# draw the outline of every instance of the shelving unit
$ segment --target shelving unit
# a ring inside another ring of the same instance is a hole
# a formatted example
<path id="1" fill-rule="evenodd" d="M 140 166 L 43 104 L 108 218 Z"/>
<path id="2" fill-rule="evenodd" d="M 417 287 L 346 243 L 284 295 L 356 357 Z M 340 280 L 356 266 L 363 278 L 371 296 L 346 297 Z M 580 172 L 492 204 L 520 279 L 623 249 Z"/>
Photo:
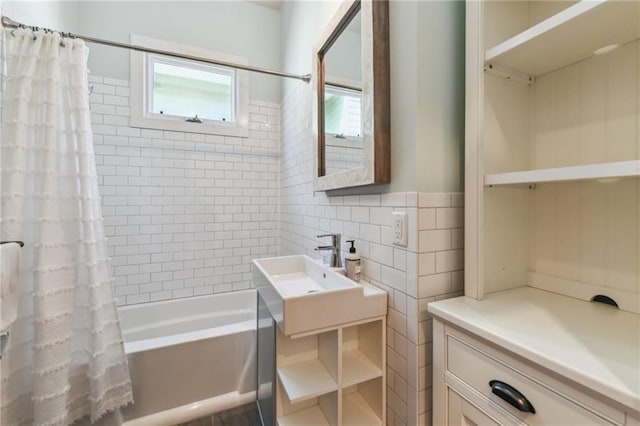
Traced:
<path id="1" fill-rule="evenodd" d="M 487 186 L 530 184 L 556 182 L 608 179 L 636 177 L 640 177 L 640 160 L 627 161 L 564 167 L 495 174 L 485 175 L 484 185 Z"/>
<path id="2" fill-rule="evenodd" d="M 385 317 L 347 324 L 315 334 L 299 337 L 286 337 L 277 329 L 276 335 L 276 415 L 278 424 L 282 426 L 297 425 L 325 425 L 336 426 L 367 425 L 382 425 L 385 417 L 385 376 L 384 372 L 386 339 L 384 334 L 386 330 Z"/>
<path id="3" fill-rule="evenodd" d="M 470 44 L 467 54 L 468 73 L 467 150 L 467 184 L 465 212 L 478 226 L 467 230 L 465 248 L 466 294 L 479 299 L 490 293 L 528 285 L 539 287 L 526 278 L 532 276 L 554 277 L 553 283 L 540 288 L 573 297 L 579 286 L 583 298 L 590 294 L 640 294 L 637 265 L 640 258 L 640 228 L 636 220 L 640 213 L 640 143 L 637 132 L 640 115 L 640 2 L 608 1 L 553 2 L 485 2 L 469 5 L 470 10 L 484 10 L 476 15 L 479 22 L 476 44 Z M 535 84 L 525 86 L 485 71 L 486 60 L 537 76 Z M 591 54 L 605 42 L 622 44 L 617 49 L 595 56 Z M 516 64 L 521 60 L 546 67 L 539 70 Z M 552 62 L 558 57 L 569 58 L 566 63 Z M 559 285 L 560 281 L 578 285 Z M 582 55 L 577 64 L 575 54 Z"/>
<path id="4" fill-rule="evenodd" d="M 601 48 L 613 45 L 622 45 L 640 38 L 640 27 L 639 23 L 640 5 L 635 1 L 592 0 L 579 2 L 499 44 L 487 50 L 484 56 L 486 64 L 494 64 L 534 76 L 538 76 L 588 58 Z"/>
<path id="5" fill-rule="evenodd" d="M 638 341 L 640 326 L 640 134 L 640 1 L 593 0 L 576 2 L 552 1 L 466 1 L 465 269 L 465 297 L 429 303 L 428 310 L 434 316 L 433 353 L 433 424 L 488 423 L 488 417 L 500 424 L 540 423 L 581 424 L 640 424 Z M 535 417 L 510 405 L 486 384 L 494 380 L 517 389 L 535 406 Z M 617 302 L 617 308 L 595 302 L 608 299 Z"/>

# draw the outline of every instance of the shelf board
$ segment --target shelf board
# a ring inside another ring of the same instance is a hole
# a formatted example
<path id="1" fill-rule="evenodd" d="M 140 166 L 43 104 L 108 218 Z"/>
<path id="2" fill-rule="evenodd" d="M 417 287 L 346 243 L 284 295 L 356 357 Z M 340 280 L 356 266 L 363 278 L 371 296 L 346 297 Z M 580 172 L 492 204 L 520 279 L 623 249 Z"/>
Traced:
<path id="1" fill-rule="evenodd" d="M 485 52 L 485 63 L 497 65 L 533 76 L 538 76 L 590 57 L 596 50 L 609 45 L 621 45 L 640 38 L 640 1 L 584 0 L 565 9 L 559 13 L 537 24 L 506 41 L 501 43 Z"/>
<path id="2" fill-rule="evenodd" d="M 485 175 L 484 182 L 484 186 L 513 185 L 544 183 L 589 180 L 619 178 L 637 177 L 640 176 L 640 160 L 594 164 L 556 168 L 542 169 L 518 172 L 502 173 Z"/>
<path id="3" fill-rule="evenodd" d="M 318 405 L 313 406 L 278 418 L 278 426 L 298 426 L 302 425 L 329 426 L 329 423 L 326 419 L 322 411 Z"/>
<path id="4" fill-rule="evenodd" d="M 337 384 L 329 373 L 319 359 L 314 359 L 278 368 L 277 371 L 281 383 L 291 403 L 293 404 L 325 394 L 337 390 Z"/>
<path id="5" fill-rule="evenodd" d="M 382 421 L 371 408 L 362 395 L 358 391 L 344 396 L 343 401 L 343 424 L 346 425 L 371 426 L 382 426 Z"/>
<path id="6" fill-rule="evenodd" d="M 382 370 L 377 366 L 363 353 L 358 349 L 353 349 L 343 353 L 343 386 L 346 387 L 358 384 L 382 376 Z"/>

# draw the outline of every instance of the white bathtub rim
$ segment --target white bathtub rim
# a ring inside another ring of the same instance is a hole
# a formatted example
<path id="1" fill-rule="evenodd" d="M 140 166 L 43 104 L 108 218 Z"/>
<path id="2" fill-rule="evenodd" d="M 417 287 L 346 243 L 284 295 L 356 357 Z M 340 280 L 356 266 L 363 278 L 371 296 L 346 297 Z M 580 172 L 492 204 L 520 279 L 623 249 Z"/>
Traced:
<path id="1" fill-rule="evenodd" d="M 255 318 L 223 326 L 166 336 L 147 339 L 124 343 L 125 353 L 130 354 L 177 345 L 202 340 L 229 335 L 251 330 L 255 330 L 256 326 Z"/>
<path id="2" fill-rule="evenodd" d="M 205 313 L 192 315 L 181 317 L 178 319 L 173 318 L 168 320 L 160 321 L 153 322 L 152 324 L 148 324 L 131 327 L 126 329 L 126 333 L 136 333 L 142 330 L 149 329 L 151 326 L 156 327 L 161 327 L 174 324 L 188 321 L 215 318 L 225 317 L 231 314 L 246 312 L 249 310 L 247 309 L 242 309 L 240 310 L 226 311 Z"/>
<path id="3" fill-rule="evenodd" d="M 250 309 L 255 311 L 257 293 L 255 289 L 247 289 L 234 291 L 204 295 L 142 303 L 120 306 L 117 308 L 121 323 L 128 329 L 137 329 L 141 327 L 148 327 L 148 314 L 169 318 L 165 321 L 170 322 L 193 316 L 194 304 L 198 306 L 197 312 L 205 314 L 211 314 L 208 307 L 206 309 L 201 306 L 214 299 L 217 303 L 223 303 L 229 299 L 235 302 L 243 301 L 232 310 L 239 310 Z M 141 311 L 143 316 L 135 315 L 134 319 L 124 318 L 132 315 L 131 311 L 135 312 Z M 226 303 L 222 306 L 228 307 Z M 135 324 L 128 324 L 132 322 Z"/>
<path id="4" fill-rule="evenodd" d="M 199 295 L 169 299 L 147 302 L 143 302 L 118 306 L 117 309 L 125 311 L 138 308 L 152 308 L 155 306 L 161 306 L 169 304 L 179 304 L 188 303 L 194 301 L 203 301 L 210 298 L 235 297 L 242 295 L 249 298 L 256 293 L 256 288 L 250 288 L 248 289 L 222 292 L 218 293 Z"/>
<path id="5" fill-rule="evenodd" d="M 251 391 L 241 394 L 237 391 L 233 391 L 228 393 L 199 401 L 168 409 L 124 422 L 121 426 L 146 426 L 150 425 L 159 426 L 173 426 L 177 424 L 188 422 L 209 415 L 222 411 L 255 402 L 256 395 L 255 391 Z"/>
<path id="6" fill-rule="evenodd" d="M 202 328 L 197 328 L 190 331 L 178 332 L 173 335 L 185 334 L 202 330 L 217 328 L 245 321 L 246 319 L 232 321 L 230 322 L 229 318 L 255 318 L 255 311 L 248 309 L 237 309 L 239 310 L 217 312 L 213 313 L 196 315 L 165 321 L 160 321 L 142 326 L 126 328 L 123 331 L 123 336 L 126 341 L 132 342 L 157 338 L 163 338 L 173 336 L 168 335 L 144 338 L 139 338 L 134 340 L 130 340 L 130 336 L 143 332 L 160 329 L 167 327 L 190 323 L 197 321 L 205 320 L 209 322 L 219 322 L 224 319 L 225 324 L 209 326 Z"/>

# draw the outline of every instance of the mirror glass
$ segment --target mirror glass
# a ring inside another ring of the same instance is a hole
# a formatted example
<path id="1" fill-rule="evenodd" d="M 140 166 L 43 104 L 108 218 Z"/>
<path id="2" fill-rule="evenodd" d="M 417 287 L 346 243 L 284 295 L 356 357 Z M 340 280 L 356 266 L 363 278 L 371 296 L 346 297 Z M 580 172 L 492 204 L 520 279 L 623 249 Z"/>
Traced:
<path id="1" fill-rule="evenodd" d="M 325 175 L 329 175 L 352 169 L 362 168 L 364 164 L 362 95 L 361 22 L 361 14 L 359 8 L 325 54 L 324 61 L 325 68 L 324 95 L 324 123 Z"/>

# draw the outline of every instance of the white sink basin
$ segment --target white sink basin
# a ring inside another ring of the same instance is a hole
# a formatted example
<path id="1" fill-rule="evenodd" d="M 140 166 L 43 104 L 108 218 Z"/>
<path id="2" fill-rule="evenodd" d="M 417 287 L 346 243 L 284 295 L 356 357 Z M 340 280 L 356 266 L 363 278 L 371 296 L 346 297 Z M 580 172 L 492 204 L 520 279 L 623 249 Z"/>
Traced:
<path id="1" fill-rule="evenodd" d="M 346 280 L 338 278 L 330 271 L 320 263 L 311 259 L 306 256 L 284 256 L 257 260 L 256 263 L 266 277 L 271 280 L 272 284 L 283 298 L 291 298 L 317 292 L 322 292 L 340 290 L 357 290 L 358 284 L 350 280 Z"/>
<path id="2" fill-rule="evenodd" d="M 386 292 L 366 283 L 356 283 L 326 266 L 304 255 L 295 255 L 254 260 L 254 281 L 258 290 L 284 335 L 299 334 L 350 322 L 386 315 Z"/>

